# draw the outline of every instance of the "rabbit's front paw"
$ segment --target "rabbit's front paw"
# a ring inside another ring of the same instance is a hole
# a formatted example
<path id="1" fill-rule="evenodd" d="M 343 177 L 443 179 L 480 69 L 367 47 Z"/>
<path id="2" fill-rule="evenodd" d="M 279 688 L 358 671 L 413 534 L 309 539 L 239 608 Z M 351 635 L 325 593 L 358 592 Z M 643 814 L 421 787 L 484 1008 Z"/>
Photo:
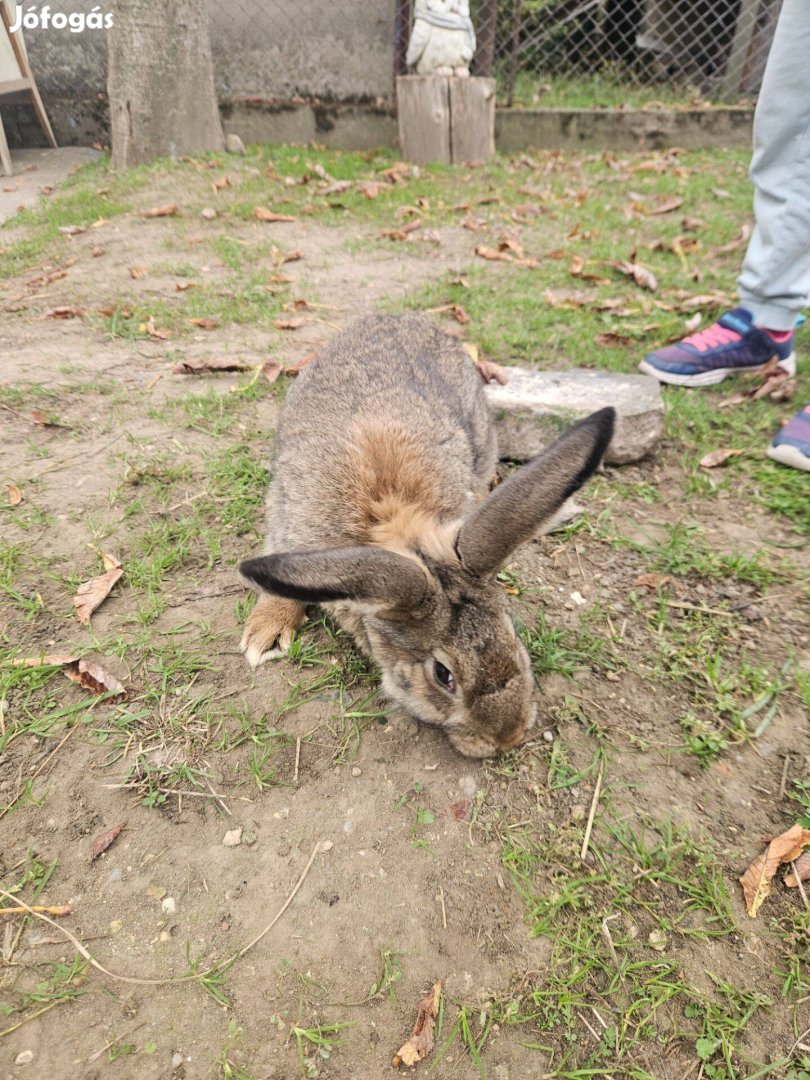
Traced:
<path id="1" fill-rule="evenodd" d="M 263 594 L 248 618 L 240 647 L 241 651 L 252 668 L 256 668 L 268 660 L 276 658 L 284 654 L 292 642 L 296 631 L 305 620 L 305 610 L 303 605 L 293 600 Z"/>

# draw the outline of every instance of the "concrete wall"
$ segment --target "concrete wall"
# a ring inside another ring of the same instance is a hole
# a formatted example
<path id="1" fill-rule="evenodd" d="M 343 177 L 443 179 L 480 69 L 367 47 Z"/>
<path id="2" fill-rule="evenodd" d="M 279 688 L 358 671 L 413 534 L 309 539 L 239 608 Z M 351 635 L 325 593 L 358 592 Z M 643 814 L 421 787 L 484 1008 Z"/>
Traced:
<path id="1" fill-rule="evenodd" d="M 218 94 L 223 101 L 246 98 L 281 101 L 299 98 L 357 102 L 391 98 L 393 85 L 393 49 L 395 0 L 211 0 L 211 34 Z M 108 125 L 106 99 L 107 57 L 106 32 L 85 30 L 82 34 L 48 28 L 25 31 L 31 64 L 59 141 L 68 143 L 104 140 Z M 37 143 L 37 128 L 28 109 L 3 105 L 3 117 L 12 145 Z M 104 12 L 111 10 L 110 0 L 50 0 L 54 11 L 89 13 L 98 2 Z M 32 0 L 24 0 L 23 11 L 32 6 Z"/>

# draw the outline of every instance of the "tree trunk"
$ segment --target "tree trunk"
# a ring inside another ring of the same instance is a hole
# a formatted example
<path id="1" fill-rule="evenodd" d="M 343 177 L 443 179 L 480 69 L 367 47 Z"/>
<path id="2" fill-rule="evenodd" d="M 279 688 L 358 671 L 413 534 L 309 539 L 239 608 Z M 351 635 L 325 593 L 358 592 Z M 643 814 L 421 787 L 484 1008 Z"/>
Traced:
<path id="1" fill-rule="evenodd" d="M 111 112 L 113 168 L 122 168 L 152 161 L 161 156 L 175 157 L 196 152 L 224 149 L 224 140 L 215 89 L 209 31 L 209 0 L 113 0 L 113 25 L 109 33 L 109 68 L 108 89 Z"/>

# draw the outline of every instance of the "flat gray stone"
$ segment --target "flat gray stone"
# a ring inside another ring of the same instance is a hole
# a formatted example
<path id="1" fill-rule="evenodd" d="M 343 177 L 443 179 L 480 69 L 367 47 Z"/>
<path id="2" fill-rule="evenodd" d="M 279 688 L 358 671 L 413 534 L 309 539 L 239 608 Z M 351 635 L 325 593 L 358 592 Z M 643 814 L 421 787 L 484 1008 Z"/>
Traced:
<path id="1" fill-rule="evenodd" d="M 613 405 L 617 412 L 616 432 L 605 456 L 605 463 L 613 465 L 627 464 L 643 459 L 655 450 L 662 434 L 664 409 L 658 380 L 642 374 L 621 374 L 603 371 L 580 369 L 563 372 L 530 371 L 519 367 L 507 367 L 509 383 L 504 386 L 493 383 L 487 384 L 486 393 L 495 416 L 500 458 L 524 462 L 549 445 L 572 424 L 600 408 Z"/>

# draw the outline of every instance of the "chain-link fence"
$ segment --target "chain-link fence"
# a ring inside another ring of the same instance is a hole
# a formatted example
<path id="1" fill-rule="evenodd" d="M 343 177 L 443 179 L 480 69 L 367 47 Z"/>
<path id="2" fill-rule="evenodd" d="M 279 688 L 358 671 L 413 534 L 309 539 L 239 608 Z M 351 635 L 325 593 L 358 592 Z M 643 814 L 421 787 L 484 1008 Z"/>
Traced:
<path id="1" fill-rule="evenodd" d="M 478 41 L 473 73 L 497 76 L 500 105 L 540 106 L 554 102 L 596 106 L 621 104 L 629 88 L 639 100 L 694 100 L 700 98 L 735 101 L 757 93 L 782 0 L 472 0 L 471 7 Z M 416 0 L 396 0 L 396 69 L 404 74 L 404 50 Z"/>

